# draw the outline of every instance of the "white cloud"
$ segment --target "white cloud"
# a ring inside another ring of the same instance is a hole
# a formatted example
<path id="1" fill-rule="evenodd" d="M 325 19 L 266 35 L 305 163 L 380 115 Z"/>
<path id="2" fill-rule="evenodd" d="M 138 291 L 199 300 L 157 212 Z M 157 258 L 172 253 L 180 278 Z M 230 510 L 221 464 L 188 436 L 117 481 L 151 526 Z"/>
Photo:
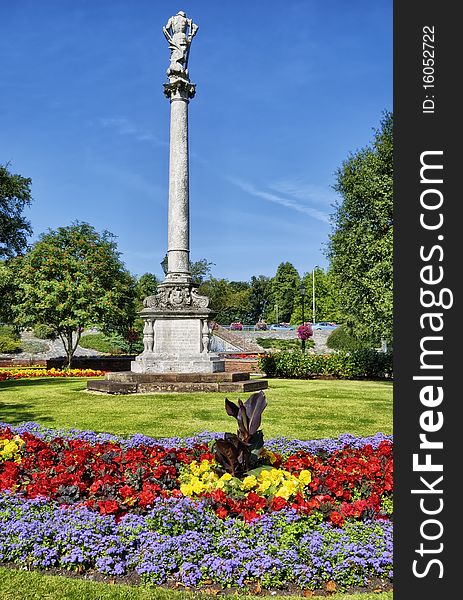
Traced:
<path id="1" fill-rule="evenodd" d="M 269 188 L 281 194 L 293 197 L 304 202 L 314 203 L 331 206 L 335 203 L 337 196 L 335 192 L 318 185 L 311 184 L 296 180 L 280 180 L 269 185 Z"/>
<path id="2" fill-rule="evenodd" d="M 329 223 L 329 214 L 322 211 L 300 203 L 286 197 L 280 194 L 277 194 L 256 188 L 255 186 L 248 182 L 235 178 L 231 177 L 227 179 L 239 188 L 253 196 L 254 196 L 299 212 L 326 223 Z"/>

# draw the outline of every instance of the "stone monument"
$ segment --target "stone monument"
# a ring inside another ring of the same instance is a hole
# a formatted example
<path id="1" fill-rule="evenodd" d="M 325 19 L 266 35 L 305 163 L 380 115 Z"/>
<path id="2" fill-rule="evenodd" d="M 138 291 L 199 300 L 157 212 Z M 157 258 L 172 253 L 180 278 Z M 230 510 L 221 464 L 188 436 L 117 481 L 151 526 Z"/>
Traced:
<path id="1" fill-rule="evenodd" d="M 159 285 L 156 295 L 145 298 L 141 315 L 144 320 L 144 351 L 132 362 L 131 371 L 139 373 L 181 372 L 219 372 L 224 370 L 224 362 L 216 355 L 209 352 L 211 333 L 210 322 L 215 315 L 209 307 L 209 298 L 198 294 L 190 273 L 189 240 L 189 166 L 188 143 L 188 107 L 190 99 L 195 95 L 195 84 L 190 82 L 188 71 L 188 58 L 192 40 L 199 27 L 181 11 L 169 19 L 163 30 L 171 51 L 170 63 L 167 72 L 169 82 L 164 85 L 164 93 L 170 101 L 170 138 L 167 273 L 163 282 Z"/>
<path id="2" fill-rule="evenodd" d="M 167 70 L 168 82 L 164 84 L 164 93 L 170 101 L 170 138 L 167 271 L 163 282 L 159 284 L 156 294 L 145 298 L 141 315 L 144 321 L 143 337 L 144 351 L 131 362 L 131 372 L 109 373 L 105 380 L 90 381 L 87 386 L 91 390 L 113 393 L 128 393 L 158 391 L 251 391 L 267 388 L 266 380 L 250 380 L 249 373 L 225 373 L 224 360 L 210 350 L 212 331 L 211 322 L 215 314 L 209 306 L 209 298 L 199 294 L 191 276 L 189 252 L 189 171 L 188 138 L 188 104 L 195 94 L 195 84 L 190 81 L 188 69 L 189 48 L 199 27 L 181 11 L 169 19 L 163 30 L 170 47 L 170 63 Z"/>

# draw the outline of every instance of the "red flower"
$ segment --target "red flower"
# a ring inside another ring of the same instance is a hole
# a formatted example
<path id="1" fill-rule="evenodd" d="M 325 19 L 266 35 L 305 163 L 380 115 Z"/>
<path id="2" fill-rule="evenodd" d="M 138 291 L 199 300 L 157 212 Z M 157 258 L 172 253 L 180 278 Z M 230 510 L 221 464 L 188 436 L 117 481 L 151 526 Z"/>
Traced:
<path id="1" fill-rule="evenodd" d="M 217 507 L 216 513 L 219 518 L 224 519 L 227 517 L 228 513 L 227 509 L 225 507 L 221 506 L 218 509 Z"/>
<path id="2" fill-rule="evenodd" d="M 338 512 L 337 511 L 333 511 L 330 515 L 330 520 L 332 523 L 341 527 L 344 523 L 344 519 L 342 515 Z"/>
<path id="3" fill-rule="evenodd" d="M 243 517 L 245 521 L 246 522 L 250 522 L 258 518 L 259 518 L 259 514 L 254 510 L 245 510 L 243 513 Z"/>
<path id="4" fill-rule="evenodd" d="M 119 507 L 116 501 L 112 500 L 107 500 L 105 501 L 100 501 L 99 500 L 98 505 L 100 512 L 102 515 L 107 514 L 114 514 L 118 511 Z"/>
<path id="5" fill-rule="evenodd" d="M 281 510 L 287 506 L 287 502 L 285 498 L 277 496 L 275 496 L 272 500 L 270 505 L 272 509 L 272 510 L 277 511 Z"/>
<path id="6" fill-rule="evenodd" d="M 247 507 L 257 510 L 259 510 L 265 507 L 266 503 L 266 499 L 264 497 L 260 496 L 254 492 L 249 492 L 246 499 L 245 503 Z"/>

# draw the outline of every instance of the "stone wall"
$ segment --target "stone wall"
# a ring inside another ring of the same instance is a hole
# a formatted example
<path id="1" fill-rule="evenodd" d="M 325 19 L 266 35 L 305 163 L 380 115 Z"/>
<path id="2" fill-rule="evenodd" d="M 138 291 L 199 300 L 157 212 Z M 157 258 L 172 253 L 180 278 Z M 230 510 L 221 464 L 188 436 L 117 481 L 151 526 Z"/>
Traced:
<path id="1" fill-rule="evenodd" d="M 122 356 L 74 356 L 72 363 L 72 368 L 83 369 L 90 369 L 114 372 L 117 371 L 130 371 L 131 365 L 131 361 L 135 359 L 135 355 L 124 355 Z M 65 357 L 57 357 L 46 360 L 47 369 L 55 368 L 56 369 L 61 369 L 64 365 L 65 361 Z"/>
<path id="2" fill-rule="evenodd" d="M 227 359 L 227 357 L 224 361 L 225 365 L 225 372 L 242 372 L 257 373 L 261 373 L 258 367 L 258 359 Z"/>
<path id="3" fill-rule="evenodd" d="M 285 330 L 273 331 L 268 330 L 266 331 L 234 331 L 236 338 L 241 338 L 245 344 L 253 343 L 256 344 L 256 339 L 260 338 L 269 339 L 267 338 L 282 339 L 297 339 L 297 334 L 295 330 L 283 331 Z M 331 353 L 333 351 L 326 347 L 326 341 L 331 332 L 332 331 L 315 330 L 311 339 L 313 339 L 315 343 L 314 352 L 317 354 Z"/>

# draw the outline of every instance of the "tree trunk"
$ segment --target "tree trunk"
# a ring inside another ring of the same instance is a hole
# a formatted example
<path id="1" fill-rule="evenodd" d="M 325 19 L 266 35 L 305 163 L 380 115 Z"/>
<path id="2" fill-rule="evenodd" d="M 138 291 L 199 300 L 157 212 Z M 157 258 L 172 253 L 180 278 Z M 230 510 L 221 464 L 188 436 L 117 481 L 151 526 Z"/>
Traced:
<path id="1" fill-rule="evenodd" d="M 79 327 L 76 333 L 76 340 L 73 344 L 73 337 L 74 329 L 66 329 L 63 333 L 59 333 L 60 338 L 63 343 L 64 348 L 66 355 L 66 361 L 64 365 L 64 370 L 69 370 L 71 367 L 72 359 L 79 343 L 81 335 L 81 328 Z"/>

